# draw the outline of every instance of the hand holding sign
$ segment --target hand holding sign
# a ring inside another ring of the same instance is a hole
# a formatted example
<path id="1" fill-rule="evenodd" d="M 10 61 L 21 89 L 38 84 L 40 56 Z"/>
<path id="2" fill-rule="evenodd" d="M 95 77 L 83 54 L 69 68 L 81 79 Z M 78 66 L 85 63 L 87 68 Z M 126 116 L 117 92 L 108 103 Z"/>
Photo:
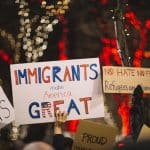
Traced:
<path id="1" fill-rule="evenodd" d="M 56 121 L 54 127 L 54 134 L 62 134 L 62 127 L 65 122 L 66 122 L 68 114 L 65 112 L 57 111 L 56 114 Z"/>

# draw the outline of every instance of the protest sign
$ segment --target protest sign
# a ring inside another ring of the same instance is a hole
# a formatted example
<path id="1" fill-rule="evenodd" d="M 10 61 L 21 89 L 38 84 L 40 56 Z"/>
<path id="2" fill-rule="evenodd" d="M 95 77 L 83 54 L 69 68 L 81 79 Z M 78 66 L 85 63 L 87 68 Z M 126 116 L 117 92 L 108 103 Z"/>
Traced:
<path id="1" fill-rule="evenodd" d="M 12 122 L 12 120 L 13 122 L 15 118 L 14 111 L 14 110 L 8 99 L 3 90 L 1 86 L 0 87 L 0 129 L 4 127 L 6 125 Z"/>
<path id="2" fill-rule="evenodd" d="M 61 61 L 41 62 L 33 63 L 17 64 L 13 64 L 10 66 L 11 72 L 11 77 L 13 94 L 13 98 L 17 124 L 27 124 L 47 122 L 55 122 L 54 112 L 59 109 L 59 110 L 69 112 L 68 120 L 104 117 L 104 108 L 102 91 L 100 74 L 99 59 L 97 58 L 91 58 L 89 59 L 82 59 Z"/>
<path id="3" fill-rule="evenodd" d="M 77 131 L 75 135 L 75 137 L 73 145 L 72 150 L 106 150 L 112 150 L 115 144 L 115 140 L 116 136 L 118 133 L 117 129 L 108 125 L 85 120 L 80 120 Z"/>
<path id="4" fill-rule="evenodd" d="M 141 85 L 142 89 L 143 89 L 144 93 L 150 93 L 150 69 L 146 68 L 140 68 L 130 67 L 126 67 L 108 66 L 104 66 L 103 69 L 103 87 L 104 93 L 133 93 L 133 92 L 137 85 Z"/>
<path id="5" fill-rule="evenodd" d="M 136 141 L 141 142 L 146 141 L 150 141 L 150 128 L 148 126 L 144 125 L 143 126 L 138 137 L 138 140 Z"/>

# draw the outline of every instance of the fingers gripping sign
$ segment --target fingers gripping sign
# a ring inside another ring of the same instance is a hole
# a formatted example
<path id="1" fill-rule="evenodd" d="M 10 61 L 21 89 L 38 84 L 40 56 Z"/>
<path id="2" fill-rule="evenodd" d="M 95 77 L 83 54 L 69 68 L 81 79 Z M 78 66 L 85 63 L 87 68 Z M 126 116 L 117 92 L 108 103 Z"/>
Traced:
<path id="1" fill-rule="evenodd" d="M 58 110 L 55 114 L 56 117 L 56 121 L 54 127 L 54 134 L 62 134 L 62 129 L 63 125 L 66 121 L 68 116 L 68 115 L 69 114 L 64 111 L 62 112 Z"/>

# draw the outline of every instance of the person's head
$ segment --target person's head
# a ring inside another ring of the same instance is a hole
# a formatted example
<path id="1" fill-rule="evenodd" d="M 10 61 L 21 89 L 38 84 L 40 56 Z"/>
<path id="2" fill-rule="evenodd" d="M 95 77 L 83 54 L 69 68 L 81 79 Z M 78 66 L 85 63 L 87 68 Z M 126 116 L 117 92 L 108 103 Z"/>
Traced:
<path id="1" fill-rule="evenodd" d="M 46 143 L 41 141 L 42 142 L 38 141 L 37 142 L 33 142 L 26 145 L 23 149 L 24 150 L 54 150 L 54 148 L 50 145 Z"/>

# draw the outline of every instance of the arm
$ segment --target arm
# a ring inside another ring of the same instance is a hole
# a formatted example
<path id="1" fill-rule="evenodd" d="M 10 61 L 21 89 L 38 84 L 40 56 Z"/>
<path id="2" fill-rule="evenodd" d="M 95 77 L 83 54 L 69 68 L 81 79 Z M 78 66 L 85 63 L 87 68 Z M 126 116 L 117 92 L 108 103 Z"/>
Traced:
<path id="1" fill-rule="evenodd" d="M 53 141 L 53 145 L 55 149 L 56 150 L 65 150 L 65 137 L 63 135 L 63 126 L 67 119 L 68 114 L 67 113 L 58 111 L 57 113 L 56 111 L 56 121 L 54 125 L 54 134 Z"/>
<path id="2" fill-rule="evenodd" d="M 62 130 L 63 126 L 67 119 L 68 114 L 66 112 L 62 112 L 58 111 L 60 112 L 56 112 L 56 121 L 54 125 L 54 132 L 55 136 L 57 134 L 62 134 L 63 131 Z"/>

